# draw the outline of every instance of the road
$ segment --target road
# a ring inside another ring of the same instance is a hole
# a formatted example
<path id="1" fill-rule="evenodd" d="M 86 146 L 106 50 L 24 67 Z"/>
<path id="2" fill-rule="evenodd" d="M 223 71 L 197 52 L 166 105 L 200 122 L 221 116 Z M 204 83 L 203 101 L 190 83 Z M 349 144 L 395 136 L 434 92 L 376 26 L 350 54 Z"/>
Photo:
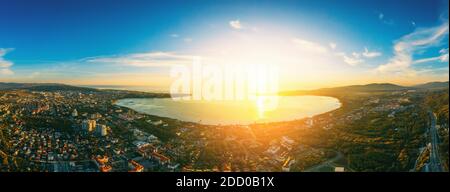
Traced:
<path id="1" fill-rule="evenodd" d="M 337 152 L 336 156 L 331 159 L 328 160 L 318 165 L 316 165 L 305 170 L 302 172 L 318 172 L 318 170 L 319 170 L 323 167 L 328 166 L 332 166 L 332 162 L 333 163 L 338 160 L 342 158 L 343 158 L 343 154 L 340 152 L 335 151 Z"/>
<path id="2" fill-rule="evenodd" d="M 431 120 L 430 125 L 430 131 L 431 149 L 429 165 L 427 166 L 429 166 L 427 170 L 431 172 L 442 172 L 443 170 L 442 166 L 440 162 L 439 149 L 439 138 L 436 127 L 436 118 L 435 114 L 430 111 L 428 112 Z"/>

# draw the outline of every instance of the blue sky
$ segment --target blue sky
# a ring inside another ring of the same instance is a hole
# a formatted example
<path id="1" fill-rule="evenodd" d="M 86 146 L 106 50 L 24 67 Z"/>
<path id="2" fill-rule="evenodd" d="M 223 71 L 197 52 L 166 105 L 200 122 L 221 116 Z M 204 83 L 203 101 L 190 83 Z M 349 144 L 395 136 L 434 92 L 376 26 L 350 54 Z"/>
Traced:
<path id="1" fill-rule="evenodd" d="M 404 84 L 413 84 L 428 81 L 448 80 L 448 1 L 402 0 L 393 1 L 381 0 L 353 1 L 338 0 L 324 1 L 198 1 L 80 0 L 76 1 L 56 0 L 29 1 L 25 0 L 0 0 L 0 81 L 29 82 L 60 82 L 72 84 L 132 85 L 164 87 L 168 83 L 166 65 L 179 62 L 192 55 L 209 57 L 227 49 L 249 48 L 239 52 L 243 54 L 254 45 L 273 47 L 275 52 L 283 49 L 283 58 L 291 58 L 283 67 L 287 70 L 286 88 L 311 88 L 327 86 L 376 82 L 390 82 Z M 295 62 L 297 56 L 301 56 L 304 61 Z M 241 46 L 244 40 L 251 45 Z M 326 76 L 329 78 L 319 78 L 315 76 Z M 302 46 L 298 51 L 294 46 Z"/>

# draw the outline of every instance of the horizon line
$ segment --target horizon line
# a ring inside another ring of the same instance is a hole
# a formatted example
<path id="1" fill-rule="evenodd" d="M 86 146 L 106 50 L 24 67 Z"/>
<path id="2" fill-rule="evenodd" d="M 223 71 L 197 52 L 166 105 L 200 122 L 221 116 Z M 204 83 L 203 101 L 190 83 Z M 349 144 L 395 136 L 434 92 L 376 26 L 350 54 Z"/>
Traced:
<path id="1" fill-rule="evenodd" d="M 147 88 L 159 88 L 161 87 L 146 85 L 115 85 L 113 84 L 109 85 L 105 84 L 101 85 L 96 85 L 76 84 L 68 83 L 46 82 L 8 82 L 0 81 L 0 83 L 4 83 L 25 84 L 50 84 L 65 85 L 78 87 L 82 87 L 100 89 L 110 89 L 106 87 L 117 88 L 121 87 L 125 88 L 127 87 L 131 87 L 138 88 L 136 87 Z M 316 88 L 304 89 L 298 88 L 300 89 L 288 89 L 280 91 L 278 92 L 299 91 L 306 91 L 322 89 L 331 88 L 343 87 L 350 86 L 356 86 L 360 85 L 361 86 L 375 84 L 390 84 L 405 87 L 413 87 L 419 85 L 431 83 L 446 83 L 450 82 L 448 80 L 446 81 L 424 81 L 420 83 L 416 84 L 407 85 L 403 84 L 399 84 L 390 82 L 376 82 L 361 84 L 346 84 L 334 86 L 325 86 Z M 163 89 L 159 89 L 158 91 L 163 91 Z M 105 87 L 106 88 L 101 88 L 101 87 Z M 153 91 L 157 91 L 155 90 L 150 90 Z"/>

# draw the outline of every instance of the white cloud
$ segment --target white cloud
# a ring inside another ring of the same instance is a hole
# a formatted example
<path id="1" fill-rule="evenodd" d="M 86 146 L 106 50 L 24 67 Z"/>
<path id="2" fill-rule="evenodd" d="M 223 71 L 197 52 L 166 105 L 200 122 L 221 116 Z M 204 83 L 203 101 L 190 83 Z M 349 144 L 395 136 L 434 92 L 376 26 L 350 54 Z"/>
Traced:
<path id="1" fill-rule="evenodd" d="M 189 43 L 193 41 L 192 38 L 184 38 L 184 42 Z"/>
<path id="2" fill-rule="evenodd" d="M 338 45 L 333 42 L 328 43 L 329 48 L 318 43 L 298 38 L 294 38 L 292 42 L 296 45 L 303 51 L 311 53 L 324 54 L 329 54 L 342 58 L 342 61 L 347 64 L 351 66 L 355 66 L 364 62 L 365 60 L 361 57 L 369 58 L 373 58 L 382 55 L 380 52 L 371 52 L 366 48 L 365 47 L 364 52 L 353 52 L 349 54 L 348 54 L 344 52 L 337 52 L 335 51 L 337 46 Z"/>
<path id="3" fill-rule="evenodd" d="M 0 68 L 8 68 L 12 66 L 14 64 L 12 62 L 4 60 L 4 59 L 0 57 Z"/>
<path id="4" fill-rule="evenodd" d="M 366 47 L 364 51 L 365 52 L 352 52 L 351 54 L 347 54 L 344 52 L 335 52 L 337 45 L 336 43 L 332 42 L 328 43 L 329 48 L 318 43 L 298 38 L 294 38 L 293 43 L 299 47 L 303 51 L 320 54 L 326 54 L 328 53 L 338 57 L 342 58 L 342 61 L 347 64 L 353 66 L 355 66 L 364 62 L 363 56 L 367 58 L 373 58 L 382 55 L 380 52 L 370 52 Z"/>
<path id="5" fill-rule="evenodd" d="M 175 34 L 170 34 L 170 36 L 174 38 L 178 38 L 179 36 L 180 35 L 173 33 Z"/>
<path id="6" fill-rule="evenodd" d="M 440 61 L 443 62 L 449 62 L 449 48 L 444 48 L 446 49 L 442 49 L 438 52 L 441 54 L 440 57 Z"/>
<path id="7" fill-rule="evenodd" d="M 6 54 L 8 50 L 9 49 L 1 48 L 0 49 L 0 57 L 3 57 L 5 54 L 6 56 Z"/>
<path id="8" fill-rule="evenodd" d="M 147 53 L 142 53 L 132 54 L 121 56 L 113 56 L 99 57 L 87 59 L 87 62 L 93 63 L 114 64 L 129 66 L 138 67 L 161 67 L 175 65 L 191 64 L 194 56 L 184 55 L 174 53 L 170 52 L 149 52 Z"/>
<path id="9" fill-rule="evenodd" d="M 239 20 L 233 20 L 229 22 L 230 27 L 232 27 L 234 29 L 242 29 L 243 27 Z"/>
<path id="10" fill-rule="evenodd" d="M 354 66 L 355 66 L 364 62 L 364 60 L 359 58 L 359 54 L 354 52 L 353 51 L 352 56 L 347 56 L 345 53 L 341 52 L 339 53 L 338 53 L 335 55 L 342 57 L 344 62 L 349 65 Z"/>
<path id="11" fill-rule="evenodd" d="M 359 64 L 363 62 L 364 62 L 364 60 L 356 58 L 349 57 L 345 56 L 343 56 L 344 60 L 344 62 L 350 65 L 354 66 Z"/>
<path id="12" fill-rule="evenodd" d="M 331 53 L 335 56 L 342 58 L 342 61 L 347 64 L 351 66 L 355 66 L 364 62 L 366 61 L 362 57 L 368 58 L 372 58 L 377 57 L 382 55 L 382 53 L 380 52 L 370 51 L 365 47 L 363 52 L 352 52 L 348 54 L 344 52 L 336 52 L 337 44 L 333 42 L 331 42 L 327 45 L 329 45 Z M 305 41 L 300 39 L 294 39 L 294 40 L 297 44 L 308 45 L 310 46 L 304 46 L 307 47 L 318 47 L 313 49 L 317 50 L 319 52 L 323 52 L 321 53 L 328 52 L 326 48 L 314 43 Z"/>
<path id="13" fill-rule="evenodd" d="M 417 64 L 430 62 L 439 60 L 442 58 L 439 56 L 435 57 L 433 57 L 420 59 L 413 61 L 413 64 Z"/>
<path id="14" fill-rule="evenodd" d="M 0 48 L 0 75 L 11 75 L 15 73 L 9 68 L 14 64 L 10 61 L 8 61 L 3 58 L 7 53 L 13 50 L 14 49 L 10 49 Z"/>
<path id="15" fill-rule="evenodd" d="M 355 66 L 364 62 L 364 59 L 360 58 L 363 56 L 369 58 L 375 57 L 381 55 L 381 53 L 375 52 L 369 52 L 366 48 L 365 52 L 361 53 L 357 52 L 352 52 L 352 53 L 348 55 L 344 52 L 335 52 L 335 50 L 337 46 L 338 45 L 332 42 L 327 45 L 331 48 L 328 48 L 318 43 L 298 38 L 294 38 L 293 43 L 299 47 L 302 51 L 311 53 L 324 54 L 329 54 L 342 58 L 342 61 L 347 64 L 351 66 Z"/>
<path id="16" fill-rule="evenodd" d="M 31 79 L 33 79 L 37 77 L 41 76 L 42 73 L 38 71 L 36 71 L 32 73 L 31 74 L 29 77 Z"/>
<path id="17" fill-rule="evenodd" d="M 357 59 L 360 57 L 360 53 L 354 52 L 352 52 L 352 56 Z"/>
<path id="18" fill-rule="evenodd" d="M 444 62 L 448 62 L 449 60 L 449 52 L 447 47 L 446 49 L 442 49 L 439 51 L 440 55 L 438 56 L 427 58 L 419 59 L 414 61 L 413 64 L 417 64 L 431 62 L 435 61 Z"/>
<path id="19" fill-rule="evenodd" d="M 2 68 L 4 69 L 0 68 L 0 75 L 12 75 L 15 73 L 13 71 L 8 68 Z"/>
<path id="20" fill-rule="evenodd" d="M 336 50 L 337 44 L 332 42 L 330 43 L 329 44 L 330 48 L 334 50 L 335 48 Z"/>
<path id="21" fill-rule="evenodd" d="M 381 21 L 384 17 L 384 14 L 383 13 L 379 13 L 378 17 Z"/>
<path id="22" fill-rule="evenodd" d="M 362 54 L 364 57 L 371 58 L 377 57 L 382 55 L 382 53 L 380 52 L 369 52 L 369 51 L 366 46 L 364 49 L 364 52 Z"/>
<path id="23" fill-rule="evenodd" d="M 424 62 L 427 60 L 423 60 L 413 61 L 413 55 L 420 51 L 425 50 L 431 47 L 435 47 L 442 43 L 442 42 L 448 35 L 449 28 L 448 25 L 448 21 L 440 25 L 435 27 L 427 28 L 420 28 L 409 34 L 404 36 L 400 39 L 394 44 L 394 56 L 387 63 L 380 65 L 375 70 L 380 73 L 393 73 L 399 75 L 415 75 L 416 73 L 412 68 L 411 70 L 411 65 L 418 62 Z M 441 59 L 445 60 L 445 53 L 440 53 L 443 55 Z"/>
<path id="24" fill-rule="evenodd" d="M 293 43 L 299 47 L 301 49 L 305 51 L 319 53 L 325 53 L 328 51 L 327 48 L 317 43 L 301 39 L 297 38 L 294 38 L 293 41 Z"/>

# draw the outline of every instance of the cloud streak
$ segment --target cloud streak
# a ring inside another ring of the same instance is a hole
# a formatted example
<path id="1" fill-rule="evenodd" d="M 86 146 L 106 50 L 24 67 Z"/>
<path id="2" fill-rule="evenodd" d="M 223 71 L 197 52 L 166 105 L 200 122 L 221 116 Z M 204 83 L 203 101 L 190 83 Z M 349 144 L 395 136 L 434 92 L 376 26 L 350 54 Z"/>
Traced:
<path id="1" fill-rule="evenodd" d="M 329 44 L 330 48 L 333 50 L 335 50 L 337 46 L 337 44 L 332 42 L 330 43 Z"/>
<path id="2" fill-rule="evenodd" d="M 335 55 L 341 57 L 345 63 L 351 66 L 355 66 L 364 62 L 364 60 L 360 58 L 360 54 L 359 54 L 355 52 L 352 53 L 351 56 L 350 56 L 343 52 L 340 52 L 335 54 Z"/>
<path id="3" fill-rule="evenodd" d="M 9 52 L 13 50 L 13 49 L 0 48 L 0 75 L 12 75 L 15 73 L 11 70 L 11 66 L 14 64 L 10 61 L 8 61 L 4 59 L 4 56 Z"/>
<path id="4" fill-rule="evenodd" d="M 364 48 L 364 52 L 353 52 L 350 54 L 348 54 L 344 52 L 336 52 L 337 44 L 332 42 L 328 44 L 329 47 L 321 45 L 321 44 L 315 42 L 302 39 L 298 38 L 293 38 L 292 42 L 303 51 L 308 53 L 319 54 L 329 54 L 342 58 L 342 61 L 347 64 L 351 66 L 356 66 L 366 61 L 362 58 L 368 58 L 368 59 L 377 57 L 382 55 L 382 53 L 380 52 L 370 51 L 366 48 Z"/>
<path id="5" fill-rule="evenodd" d="M 371 58 L 377 57 L 382 55 L 382 53 L 380 52 L 369 52 L 369 51 L 366 46 L 364 49 L 364 52 L 362 54 L 364 57 Z"/>
<path id="6" fill-rule="evenodd" d="M 448 62 L 449 60 L 449 51 L 447 47 L 446 49 L 442 49 L 439 51 L 440 55 L 438 56 L 427 58 L 419 59 L 414 61 L 413 64 L 418 64 L 423 63 L 434 62 L 438 61 L 439 62 Z"/>
<path id="7" fill-rule="evenodd" d="M 291 41 L 301 49 L 305 51 L 316 53 L 325 53 L 328 51 L 326 47 L 314 42 L 305 40 L 303 39 L 295 38 Z"/>
<path id="8" fill-rule="evenodd" d="M 233 20 L 229 22 L 230 27 L 232 27 L 234 29 L 238 29 L 238 30 L 243 28 L 243 27 L 240 21 L 238 20 Z"/>
<path id="9" fill-rule="evenodd" d="M 87 59 L 87 62 L 93 63 L 112 64 L 137 67 L 163 67 L 167 66 L 185 64 L 191 64 L 194 56 L 184 55 L 178 54 L 171 52 L 149 52 L 147 53 L 139 53 L 120 56 L 110 56 L 91 58 Z"/>
<path id="10" fill-rule="evenodd" d="M 448 35 L 449 29 L 448 24 L 448 20 L 442 24 L 438 26 L 429 28 L 423 28 L 417 29 L 413 32 L 409 34 L 404 36 L 394 43 L 394 55 L 387 63 L 380 65 L 375 70 L 380 73 L 392 73 L 400 75 L 414 76 L 417 73 L 411 67 L 412 64 L 435 60 L 435 58 L 429 59 L 425 59 L 414 61 L 413 56 L 419 52 L 427 49 L 433 47 L 439 46 Z M 442 60 L 449 60 L 445 59 L 445 53 L 443 53 Z M 448 59 L 448 50 L 447 52 L 447 57 Z"/>

